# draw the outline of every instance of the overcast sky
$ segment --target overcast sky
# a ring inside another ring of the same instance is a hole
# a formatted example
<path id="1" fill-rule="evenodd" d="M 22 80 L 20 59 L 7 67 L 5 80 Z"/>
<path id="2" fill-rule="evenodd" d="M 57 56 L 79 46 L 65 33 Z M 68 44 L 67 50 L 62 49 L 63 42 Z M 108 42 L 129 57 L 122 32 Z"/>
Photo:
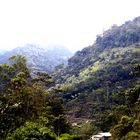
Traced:
<path id="1" fill-rule="evenodd" d="M 109 28 L 113 24 L 119 25 L 123 23 L 127 20 L 131 20 L 135 17 L 140 16 L 140 0 L 0 0 L 0 50 L 5 49 L 11 49 L 18 46 L 22 46 L 28 43 L 38 44 L 43 45 L 52 44 L 56 44 L 63 45 L 67 47 L 72 51 L 79 50 L 85 47 L 94 43 L 96 35 L 101 33 L 105 30 Z"/>

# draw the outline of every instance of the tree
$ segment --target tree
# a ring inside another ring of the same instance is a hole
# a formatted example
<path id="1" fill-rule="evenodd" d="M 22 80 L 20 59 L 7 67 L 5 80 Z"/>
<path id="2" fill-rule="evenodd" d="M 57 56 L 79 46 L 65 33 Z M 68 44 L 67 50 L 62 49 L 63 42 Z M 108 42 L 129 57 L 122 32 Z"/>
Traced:
<path id="1" fill-rule="evenodd" d="M 29 140 L 56 140 L 56 138 L 55 134 L 50 131 L 49 129 L 44 126 L 41 125 L 37 123 L 31 122 L 27 122 L 26 124 L 16 129 L 11 135 L 9 133 L 9 136 L 5 139 L 8 140 L 26 140 L 24 139 Z"/>
<path id="2" fill-rule="evenodd" d="M 70 129 L 70 125 L 67 120 L 64 109 L 62 105 L 62 99 L 54 96 L 53 96 L 51 97 L 50 97 L 46 107 L 46 114 L 45 114 L 47 117 L 49 121 L 47 125 L 51 125 L 53 127 L 53 131 L 58 135 L 56 136 L 60 136 L 61 134 L 68 133 Z"/>
<path id="3" fill-rule="evenodd" d="M 10 58 L 10 64 L 4 64 L 0 66 L 1 76 L 2 77 L 0 81 L 2 84 L 0 92 L 0 139 L 6 138 L 7 134 L 14 131 L 14 130 L 22 125 L 28 120 L 33 120 L 37 118 L 40 114 L 41 110 L 42 110 L 46 100 L 46 95 L 44 94 L 44 90 L 39 84 L 32 82 L 32 79 L 30 75 L 29 70 L 26 65 L 26 59 L 23 57 L 18 55 Z"/>
<path id="4" fill-rule="evenodd" d="M 30 139 L 37 140 L 56 140 L 56 138 L 62 134 L 69 133 L 70 125 L 67 120 L 63 106 L 62 107 L 63 102 L 58 93 L 60 93 L 61 90 L 48 90 L 48 87 L 53 84 L 52 78 L 46 73 L 42 73 L 38 72 L 38 73 L 31 74 L 26 64 L 26 59 L 22 56 L 18 55 L 10 58 L 9 64 L 4 64 L 0 65 L 0 77 L 1 75 L 0 84 L 1 84 L 0 89 L 0 140 L 21 140 L 25 139 L 30 140 Z M 79 140 L 82 138 L 78 136 L 70 136 L 69 134 L 68 140 Z M 61 138 L 65 140 L 65 137 Z"/>

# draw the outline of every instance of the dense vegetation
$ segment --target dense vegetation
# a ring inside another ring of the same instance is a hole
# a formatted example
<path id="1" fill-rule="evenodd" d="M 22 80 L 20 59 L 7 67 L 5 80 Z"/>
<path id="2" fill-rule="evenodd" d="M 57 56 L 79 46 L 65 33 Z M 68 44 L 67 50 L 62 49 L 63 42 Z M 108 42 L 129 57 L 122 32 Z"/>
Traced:
<path id="1" fill-rule="evenodd" d="M 111 130 L 113 139 L 118 140 L 136 140 L 140 139 L 140 95 L 140 84 L 135 86 L 134 87 L 129 89 L 124 92 L 119 93 L 115 95 L 117 97 L 114 97 L 114 104 L 112 108 L 112 110 L 107 110 L 104 115 L 104 119 L 102 116 L 102 121 L 101 121 L 105 129 L 110 128 L 109 123 L 111 126 Z"/>
<path id="2" fill-rule="evenodd" d="M 17 55 L 19 56 L 14 56 L 10 58 L 9 64 L 0 64 L 0 78 L 1 76 L 0 83 L 0 139 L 3 140 L 25 140 L 23 139 L 30 140 L 57 140 L 55 139 L 64 140 L 80 140 L 81 138 L 80 136 L 72 135 L 71 130 L 71 126 L 68 122 L 62 105 L 62 99 L 61 99 L 53 94 L 50 94 L 45 87 L 49 87 L 53 83 L 51 78 L 48 74 L 39 72 L 35 74 L 31 78 L 30 72 L 26 65 L 26 61 L 24 57 Z"/>
<path id="3" fill-rule="evenodd" d="M 135 117 L 135 110 L 138 105 L 139 99 L 137 95 L 134 103 L 130 102 L 130 107 L 126 104 L 127 96 L 122 99 L 120 98 L 119 94 L 124 94 L 128 91 L 135 88 L 140 85 L 140 74 L 139 70 L 140 62 L 140 17 L 139 17 L 127 22 L 121 26 L 117 26 L 115 25 L 101 35 L 97 36 L 95 43 L 93 45 L 83 49 L 82 51 L 78 51 L 73 57 L 68 60 L 68 65 L 62 65 L 56 68 L 56 72 L 52 74 L 54 79 L 56 80 L 56 88 L 60 89 L 64 91 L 62 95 L 64 102 L 65 108 L 67 109 L 67 113 L 70 117 L 70 121 L 75 119 L 75 122 L 80 119 L 83 120 L 85 119 L 93 121 L 93 132 L 95 133 L 101 131 L 108 131 L 112 130 L 113 135 L 114 139 L 122 139 L 122 134 L 119 138 L 119 132 L 115 132 L 117 127 L 122 124 L 123 118 L 131 120 L 131 125 L 139 122 L 139 118 Z M 128 138 L 130 134 L 137 135 L 139 130 L 134 128 L 128 129 L 126 127 L 125 133 Z M 121 111 L 121 109 L 125 112 L 119 115 L 121 116 L 111 116 L 114 118 L 111 118 L 110 114 L 116 114 Z M 138 115 L 140 111 L 138 108 L 137 113 Z M 138 89 L 138 91 L 136 91 L 138 95 L 140 94 Z M 112 123 L 108 120 L 108 119 L 112 119 Z M 130 114 L 130 108 L 133 113 Z M 114 113 L 115 110 L 119 111 L 116 113 Z M 135 93 L 131 95 L 133 97 Z M 127 132 L 131 132 L 128 135 Z M 124 134 L 124 132 L 120 133 Z"/>

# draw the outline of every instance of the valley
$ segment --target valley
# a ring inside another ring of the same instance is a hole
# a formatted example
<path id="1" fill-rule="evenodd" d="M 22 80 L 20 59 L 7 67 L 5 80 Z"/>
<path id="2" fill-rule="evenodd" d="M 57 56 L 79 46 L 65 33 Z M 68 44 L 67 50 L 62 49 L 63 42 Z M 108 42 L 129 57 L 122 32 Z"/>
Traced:
<path id="1" fill-rule="evenodd" d="M 99 34 L 93 44 L 73 54 L 64 47 L 60 46 L 51 47 L 50 49 L 45 49 L 32 44 L 28 44 L 23 47 L 18 47 L 13 50 L 0 55 L 0 119 L 0 139 L 5 140 L 21 140 L 25 138 L 29 139 L 33 138 L 43 140 L 85 140 L 90 139 L 91 136 L 99 133 L 104 134 L 106 132 L 111 133 L 113 140 L 136 140 L 140 139 L 140 16 L 131 21 L 127 21 L 120 26 L 114 25 L 108 30 L 104 31 L 100 36 Z"/>

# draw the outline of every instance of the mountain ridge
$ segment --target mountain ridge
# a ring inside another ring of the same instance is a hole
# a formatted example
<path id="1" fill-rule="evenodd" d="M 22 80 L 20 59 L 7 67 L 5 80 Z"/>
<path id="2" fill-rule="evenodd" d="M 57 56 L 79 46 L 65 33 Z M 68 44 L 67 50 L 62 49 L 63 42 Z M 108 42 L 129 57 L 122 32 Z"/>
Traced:
<path id="1" fill-rule="evenodd" d="M 140 83 L 140 73 L 135 72 L 135 68 L 140 64 L 140 16 L 132 21 L 125 22 L 122 26 L 114 26 L 110 29 L 104 32 L 102 35 L 98 36 L 94 44 L 88 47 L 87 47 L 80 51 L 76 52 L 74 56 L 68 59 L 68 64 L 60 67 L 57 67 L 56 71 L 52 75 L 56 83 L 56 87 L 63 90 L 62 96 L 64 100 L 64 104 L 67 111 L 67 114 L 71 116 L 75 116 L 75 118 L 83 118 L 92 119 L 100 123 L 99 116 L 103 112 L 109 109 L 112 109 L 112 105 L 114 102 L 114 96 L 118 93 L 124 91 L 128 88 L 131 88 L 136 85 Z"/>
<path id="2" fill-rule="evenodd" d="M 26 45 L 22 47 L 18 47 L 10 51 L 6 51 L 3 55 L 0 56 L 0 63 L 4 63 L 8 61 L 9 57 L 10 57 L 17 54 L 25 56 L 27 59 L 27 64 L 30 69 L 31 67 L 31 70 L 36 71 L 45 72 L 49 72 L 53 71 L 56 66 L 61 64 L 63 63 L 67 63 L 67 59 L 71 56 L 72 56 L 72 54 L 68 49 L 63 46 L 58 46 L 56 45 L 49 48 L 42 47 L 38 45 L 30 44 L 26 44 Z"/>
<path id="3" fill-rule="evenodd" d="M 93 45 L 86 47 L 80 51 L 77 51 L 74 56 L 73 56 L 69 59 L 68 60 L 68 64 L 66 68 L 64 65 L 64 69 L 68 69 L 65 71 L 69 71 L 71 68 L 71 66 L 74 67 L 75 71 L 79 72 L 81 72 L 79 71 L 91 65 L 100 58 L 97 56 L 105 50 L 107 50 L 115 48 L 123 48 L 134 45 L 133 46 L 137 47 L 135 48 L 139 48 L 140 44 L 140 35 L 139 37 L 140 31 L 140 17 L 138 17 L 134 19 L 135 20 L 125 22 L 125 23 L 120 26 L 114 25 L 108 30 L 106 31 L 101 35 L 97 35 L 97 37 L 95 42 Z M 71 73 L 72 75 L 71 71 L 70 70 L 69 74 Z M 77 66 L 76 64 L 77 62 Z M 83 63 L 80 63 L 81 62 Z"/>

